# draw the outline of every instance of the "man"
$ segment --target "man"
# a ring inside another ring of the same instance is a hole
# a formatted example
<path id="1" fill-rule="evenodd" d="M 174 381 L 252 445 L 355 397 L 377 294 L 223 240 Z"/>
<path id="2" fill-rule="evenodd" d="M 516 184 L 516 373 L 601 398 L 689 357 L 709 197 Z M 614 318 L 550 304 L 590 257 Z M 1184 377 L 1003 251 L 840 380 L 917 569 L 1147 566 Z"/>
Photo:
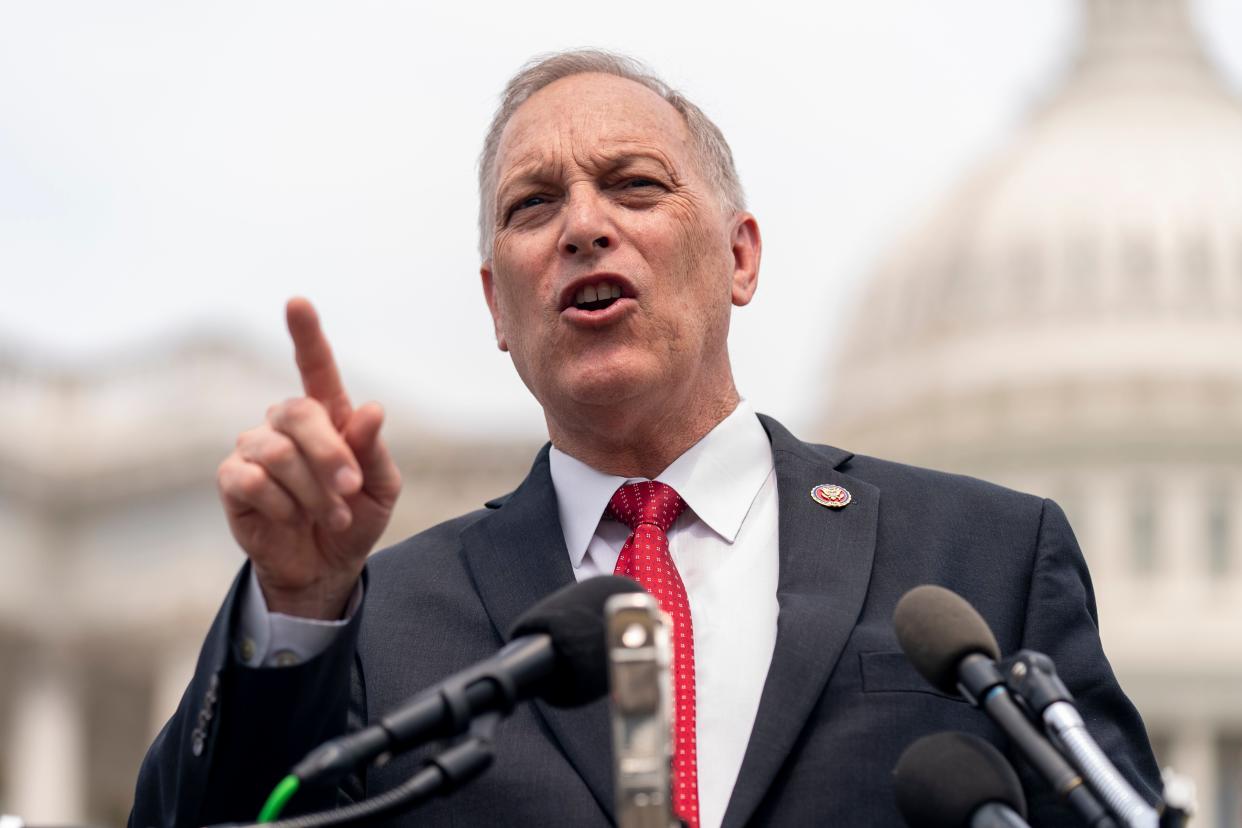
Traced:
<path id="1" fill-rule="evenodd" d="M 756 219 L 745 210 L 727 143 L 699 110 L 625 58 L 581 51 L 530 65 L 511 82 L 486 142 L 480 168 L 482 283 L 498 341 L 545 412 L 551 442 L 515 492 L 366 560 L 397 498 L 400 477 L 379 436 L 383 412 L 373 404 L 352 409 L 311 306 L 291 300 L 287 315 L 307 396 L 274 406 L 219 467 L 219 487 L 232 531 L 250 559 L 209 635 L 190 689 L 143 764 L 132 824 L 188 824 L 252 818 L 270 788 L 311 746 L 386 711 L 419 689 L 495 651 L 513 618 L 554 588 L 597 574 L 660 568 L 668 583 L 649 582 L 676 618 L 678 695 L 677 808 L 691 825 L 898 825 L 889 772 L 907 743 L 936 729 L 970 730 L 1003 746 L 1003 738 L 977 711 L 932 691 L 898 653 L 890 620 L 897 598 L 917 583 L 936 582 L 959 591 L 981 610 L 1006 652 L 1025 646 L 1052 654 L 1104 748 L 1150 797 L 1157 776 L 1142 724 L 1117 685 L 1100 648 L 1088 573 L 1062 513 L 1052 503 L 980 483 L 801 443 L 773 420 L 756 417 L 734 387 L 726 345 L 731 307 L 748 304 L 756 291 L 761 245 Z M 613 810 L 606 705 L 602 701 L 578 710 L 522 705 L 498 731 L 496 764 L 461 793 L 418 810 L 418 824 L 608 825 Z M 419 758 L 409 755 L 370 772 L 345 797 L 388 791 L 413 774 Z M 1034 783 L 1036 824 L 1073 823 Z M 330 806 L 333 795 L 309 790 L 294 802 L 301 809 Z M 634 517 L 652 503 L 651 496 L 664 517 Z"/>

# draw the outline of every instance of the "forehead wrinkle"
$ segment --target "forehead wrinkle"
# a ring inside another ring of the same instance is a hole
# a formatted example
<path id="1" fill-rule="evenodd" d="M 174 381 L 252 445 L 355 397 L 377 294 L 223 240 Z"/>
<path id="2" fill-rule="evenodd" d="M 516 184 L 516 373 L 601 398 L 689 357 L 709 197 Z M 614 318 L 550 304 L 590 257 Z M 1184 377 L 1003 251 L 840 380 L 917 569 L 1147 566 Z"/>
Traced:
<path id="1" fill-rule="evenodd" d="M 559 177 L 564 165 L 557 147 L 535 146 L 511 163 L 506 165 L 510 168 L 500 177 L 495 189 L 496 209 L 500 209 L 500 197 L 508 188 L 546 179 Z M 507 160 L 500 154 L 497 161 L 498 166 Z M 559 144 L 559 136 L 553 139 L 553 143 Z"/>
<path id="2" fill-rule="evenodd" d="M 544 170 L 550 167 L 544 153 L 530 152 L 517 161 L 501 178 L 497 185 L 497 192 L 502 192 L 509 186 L 541 178 Z"/>
<path id="3" fill-rule="evenodd" d="M 511 163 L 504 159 L 504 145 L 497 160 L 503 172 L 494 191 L 497 203 L 506 189 L 536 181 L 561 180 L 568 176 L 570 165 L 593 176 L 633 159 L 650 158 L 663 167 L 678 185 L 689 171 L 701 171 L 702 165 L 683 116 L 656 94 L 628 80 L 625 85 L 632 85 L 639 98 L 628 97 L 602 109 L 582 105 L 581 97 L 568 99 L 552 93 L 566 91 L 562 85 L 576 78 L 566 78 L 545 87 L 519 108 L 507 128 L 502 143 L 512 149 L 526 150 Z M 615 83 L 616 79 L 600 76 L 576 76 L 577 80 L 586 79 Z"/>
<path id="4" fill-rule="evenodd" d="M 694 152 L 693 141 L 684 116 L 658 94 L 633 81 L 601 74 L 585 73 L 560 79 L 539 90 L 516 111 L 506 130 L 509 141 L 520 143 L 540 138 L 540 130 L 572 146 L 606 143 L 628 143 L 649 144 L 655 142 L 675 144 L 680 151 Z M 620 95 L 609 98 L 607 89 L 619 87 Z M 593 91 L 602 85 L 606 90 L 599 96 Z"/>
<path id="5" fill-rule="evenodd" d="M 593 162 L 599 169 L 612 169 L 637 160 L 653 159 L 670 173 L 676 175 L 679 166 L 668 153 L 657 144 L 637 138 L 618 140 L 618 147 L 596 148 L 593 153 Z"/>
<path id="6" fill-rule="evenodd" d="M 598 175 L 643 159 L 653 160 L 676 179 L 680 180 L 679 166 L 670 155 L 657 145 L 637 139 L 624 139 L 615 147 L 599 148 L 575 147 L 571 150 L 574 166 L 590 175 Z M 498 184 L 497 192 L 504 192 L 507 188 L 537 181 L 563 178 L 566 174 L 566 166 L 558 153 L 538 150 L 533 150 L 517 160 Z"/>

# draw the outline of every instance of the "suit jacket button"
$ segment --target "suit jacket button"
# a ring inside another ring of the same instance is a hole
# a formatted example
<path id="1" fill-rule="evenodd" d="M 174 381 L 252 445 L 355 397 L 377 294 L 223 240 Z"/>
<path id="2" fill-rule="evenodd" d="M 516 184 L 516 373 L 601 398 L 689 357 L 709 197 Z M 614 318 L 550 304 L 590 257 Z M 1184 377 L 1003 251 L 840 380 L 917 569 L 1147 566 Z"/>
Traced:
<path id="1" fill-rule="evenodd" d="M 201 734 L 196 732 L 193 736 L 191 747 L 192 754 L 196 757 L 200 757 L 204 751 L 205 741 Z"/>

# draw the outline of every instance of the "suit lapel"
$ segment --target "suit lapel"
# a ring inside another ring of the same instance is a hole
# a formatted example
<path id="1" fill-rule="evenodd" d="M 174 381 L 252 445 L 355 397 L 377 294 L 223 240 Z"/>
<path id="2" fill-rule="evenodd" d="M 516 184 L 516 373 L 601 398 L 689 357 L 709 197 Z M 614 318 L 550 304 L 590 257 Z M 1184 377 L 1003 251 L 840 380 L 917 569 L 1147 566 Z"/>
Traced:
<path id="1" fill-rule="evenodd" d="M 537 457 L 529 475 L 499 509 L 463 530 L 461 537 L 464 554 L 486 613 L 503 637 L 521 614 L 546 595 L 575 581 L 562 530 L 545 446 Z M 612 819 L 614 808 L 610 748 L 611 740 L 607 701 L 602 699 L 580 708 L 560 709 L 536 700 L 535 706 L 572 765 L 577 770 L 606 814 Z"/>
<path id="2" fill-rule="evenodd" d="M 837 449 L 810 446 L 797 440 L 776 421 L 760 416 L 772 442 L 779 498 L 779 532 L 778 629 L 774 652 L 746 753 L 723 822 L 724 828 L 740 828 L 752 817 L 792 750 L 841 655 L 863 605 L 870 579 L 876 536 L 879 489 L 835 470 L 852 455 Z M 827 482 L 845 487 L 854 499 L 843 509 L 827 509 L 810 498 L 811 489 Z"/>

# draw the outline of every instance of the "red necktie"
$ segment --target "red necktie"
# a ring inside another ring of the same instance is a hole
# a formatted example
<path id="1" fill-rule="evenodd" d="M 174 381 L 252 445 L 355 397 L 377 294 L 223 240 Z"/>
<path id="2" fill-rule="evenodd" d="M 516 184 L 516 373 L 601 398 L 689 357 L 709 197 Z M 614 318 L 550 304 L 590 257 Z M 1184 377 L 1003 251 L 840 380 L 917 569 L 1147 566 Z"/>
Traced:
<path id="1" fill-rule="evenodd" d="M 675 490 L 663 483 L 647 481 L 621 486 L 610 500 L 607 515 L 630 527 L 632 532 L 622 548 L 614 573 L 633 578 L 652 594 L 673 621 L 673 683 L 675 698 L 673 810 L 692 828 L 699 826 L 697 780 L 694 649 L 691 615 L 686 590 L 670 554 L 667 531 L 686 506 Z"/>

